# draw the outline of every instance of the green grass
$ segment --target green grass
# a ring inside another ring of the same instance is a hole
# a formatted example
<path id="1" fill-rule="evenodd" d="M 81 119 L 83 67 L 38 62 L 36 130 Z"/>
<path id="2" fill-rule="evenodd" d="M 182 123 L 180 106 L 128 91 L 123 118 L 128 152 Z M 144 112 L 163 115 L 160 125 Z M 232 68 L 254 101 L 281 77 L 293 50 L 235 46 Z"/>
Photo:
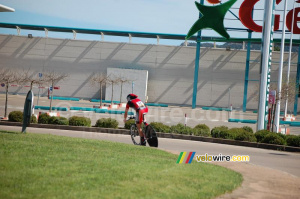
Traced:
<path id="1" fill-rule="evenodd" d="M 97 140 L 91 140 L 59 136 L 35 134 L 22 134 L 4 131 L 0 131 L 0 198 L 123 198 L 211 198 L 232 190 L 239 186 L 242 181 L 242 176 L 234 171 L 206 163 L 199 163 L 194 161 L 190 164 L 176 164 L 178 156 L 157 149 Z"/>

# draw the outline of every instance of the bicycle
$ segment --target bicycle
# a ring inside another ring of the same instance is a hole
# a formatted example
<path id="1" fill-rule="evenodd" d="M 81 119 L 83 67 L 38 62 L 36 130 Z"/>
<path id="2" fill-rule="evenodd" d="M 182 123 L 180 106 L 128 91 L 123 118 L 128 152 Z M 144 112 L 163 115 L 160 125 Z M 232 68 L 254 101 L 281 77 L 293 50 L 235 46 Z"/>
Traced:
<path id="1" fill-rule="evenodd" d="M 158 147 L 158 141 L 156 132 L 153 127 L 143 120 L 142 132 L 143 132 L 145 140 L 147 140 L 149 146 L 152 147 Z M 136 123 L 133 123 L 130 128 L 130 132 L 131 138 L 134 144 L 137 145 L 141 145 L 139 132 L 138 131 Z M 131 116 L 130 118 L 129 116 L 129 120 L 131 119 L 135 119 L 135 116 Z"/>

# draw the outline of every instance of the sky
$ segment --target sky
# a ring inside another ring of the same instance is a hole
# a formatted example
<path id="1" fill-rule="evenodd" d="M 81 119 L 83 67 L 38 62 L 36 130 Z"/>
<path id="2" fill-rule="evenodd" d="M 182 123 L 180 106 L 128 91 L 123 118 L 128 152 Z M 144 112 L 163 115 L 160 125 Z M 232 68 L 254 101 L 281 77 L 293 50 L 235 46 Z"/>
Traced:
<path id="1" fill-rule="evenodd" d="M 36 25 L 98 29 L 106 30 L 129 31 L 177 34 L 186 34 L 194 23 L 199 18 L 199 13 L 195 5 L 194 0 L 101 0 L 83 0 L 85 1 L 74 0 L 0 0 L 0 4 L 14 8 L 16 12 L 8 13 L 0 12 L 0 22 Z M 228 12 L 225 18 L 225 27 L 246 28 L 243 24 L 235 18 L 232 14 Z M 261 25 L 263 17 L 264 0 L 260 0 L 255 6 L 256 9 L 254 19 L 257 20 L 257 24 Z M 73 39 L 73 34 L 49 32 L 48 37 L 68 38 Z M 105 36 L 105 41 L 129 42 L 129 38 L 121 37 Z M 39 31 L 21 30 L 21 35 L 33 34 L 33 36 L 45 36 L 45 32 Z M 77 34 L 77 39 L 101 40 L 101 36 Z M 156 43 L 155 39 L 132 38 L 132 43 Z M 230 37 L 248 37 L 246 32 L 229 31 Z M 233 6 L 231 11 L 238 16 L 239 7 L 244 0 L 238 0 Z M 17 34 L 16 29 L 8 29 L 0 28 L 0 34 Z M 280 14 L 282 20 L 284 0 L 276 6 L 276 14 Z M 179 45 L 182 41 L 159 40 L 161 44 Z M 211 30 L 202 30 L 202 36 L 220 36 Z M 288 11 L 292 9 L 293 5 L 293 0 L 288 0 Z M 207 0 L 203 0 L 205 5 L 212 6 Z M 275 34 L 275 38 L 280 38 L 282 34 Z M 255 37 L 261 37 L 260 33 L 252 35 Z M 295 35 L 294 38 L 299 39 L 299 35 Z M 228 0 L 221 0 L 222 4 Z M 300 6 L 297 2 L 296 7 Z M 282 26 L 280 23 L 280 30 Z"/>

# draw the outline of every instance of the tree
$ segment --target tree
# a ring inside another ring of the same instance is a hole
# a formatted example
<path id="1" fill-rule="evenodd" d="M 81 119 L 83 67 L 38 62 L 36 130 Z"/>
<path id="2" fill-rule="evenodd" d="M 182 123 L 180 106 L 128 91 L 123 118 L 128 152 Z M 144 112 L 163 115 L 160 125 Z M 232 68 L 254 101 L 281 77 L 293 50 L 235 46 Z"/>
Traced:
<path id="1" fill-rule="evenodd" d="M 100 108 L 102 105 L 102 90 L 103 86 L 107 83 L 108 79 L 103 73 L 98 73 L 94 75 L 91 80 L 91 84 L 94 85 L 100 86 Z"/>
<path id="2" fill-rule="evenodd" d="M 25 77 L 24 73 L 21 73 L 17 71 L 14 71 L 10 69 L 1 69 L 0 72 L 0 82 L 5 84 L 6 96 L 5 103 L 5 107 L 4 118 L 8 117 L 7 116 L 7 112 L 8 98 L 8 93 L 10 84 L 15 83 L 20 83 L 24 82 L 25 78 Z"/>
<path id="3" fill-rule="evenodd" d="M 126 78 L 121 76 L 122 77 L 117 78 L 120 80 L 118 81 L 120 84 L 120 103 L 122 103 L 122 98 L 123 84 L 125 84 L 129 82 L 130 82 L 130 80 Z"/>
<path id="4" fill-rule="evenodd" d="M 114 77 L 116 76 L 112 76 L 107 78 L 109 79 L 107 80 L 109 84 L 111 84 L 112 89 L 111 104 L 113 104 L 113 97 L 114 85 L 118 83 L 119 83 L 119 78 Z"/>
<path id="5" fill-rule="evenodd" d="M 60 81 L 66 79 L 68 76 L 68 74 L 63 74 L 57 73 L 53 71 L 52 72 L 48 72 L 44 73 L 44 76 L 45 82 L 51 83 L 50 84 L 52 88 L 50 95 L 50 110 L 49 110 L 51 113 L 52 109 L 52 103 L 53 97 L 54 85 L 55 85 Z"/>
<path id="6" fill-rule="evenodd" d="M 24 77 L 25 75 L 24 81 L 30 83 L 30 90 L 32 90 L 33 86 L 36 85 L 40 86 L 46 83 L 45 79 L 43 76 L 42 78 L 38 76 L 39 75 L 34 73 L 34 72 L 30 74 L 30 73 L 29 69 L 26 73 L 25 71 Z"/>

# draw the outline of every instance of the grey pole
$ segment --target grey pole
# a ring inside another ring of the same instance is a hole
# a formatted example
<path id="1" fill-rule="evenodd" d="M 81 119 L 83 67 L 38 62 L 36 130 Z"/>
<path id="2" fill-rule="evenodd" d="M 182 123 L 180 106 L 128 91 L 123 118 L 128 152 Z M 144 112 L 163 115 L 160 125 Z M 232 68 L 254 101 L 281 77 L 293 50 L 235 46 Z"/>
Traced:
<path id="1" fill-rule="evenodd" d="M 284 55 L 285 41 L 286 19 L 287 1 L 288 0 L 285 0 L 284 11 L 283 17 L 282 32 L 281 49 L 280 62 L 278 74 L 278 83 L 277 87 L 278 93 L 278 98 L 276 102 L 275 120 L 274 122 L 275 128 L 275 132 L 279 133 L 279 127 L 280 111 L 281 95 L 282 79 L 283 65 Z"/>
<path id="2" fill-rule="evenodd" d="M 272 28 L 274 19 L 273 20 L 274 12 L 274 0 L 266 0 L 265 3 L 265 7 L 263 31 L 262 40 L 261 62 L 260 75 L 260 89 L 259 96 L 258 115 L 257 130 L 260 130 L 265 129 L 268 113 L 268 99 L 269 93 L 270 75 L 271 67 L 270 69 L 271 61 L 271 57 L 273 41 L 273 32 Z"/>
<path id="3" fill-rule="evenodd" d="M 291 56 L 292 44 L 293 36 L 294 22 L 294 18 L 295 6 L 295 2 L 297 1 L 294 1 L 293 8 L 292 20 L 291 29 L 290 43 L 289 50 L 288 66 L 287 77 L 287 83 L 286 81 L 287 86 L 289 85 L 290 71 Z M 288 92 L 286 97 L 285 104 L 285 108 L 284 117 L 288 116 L 287 115 L 288 99 L 287 100 L 288 96 Z"/>

